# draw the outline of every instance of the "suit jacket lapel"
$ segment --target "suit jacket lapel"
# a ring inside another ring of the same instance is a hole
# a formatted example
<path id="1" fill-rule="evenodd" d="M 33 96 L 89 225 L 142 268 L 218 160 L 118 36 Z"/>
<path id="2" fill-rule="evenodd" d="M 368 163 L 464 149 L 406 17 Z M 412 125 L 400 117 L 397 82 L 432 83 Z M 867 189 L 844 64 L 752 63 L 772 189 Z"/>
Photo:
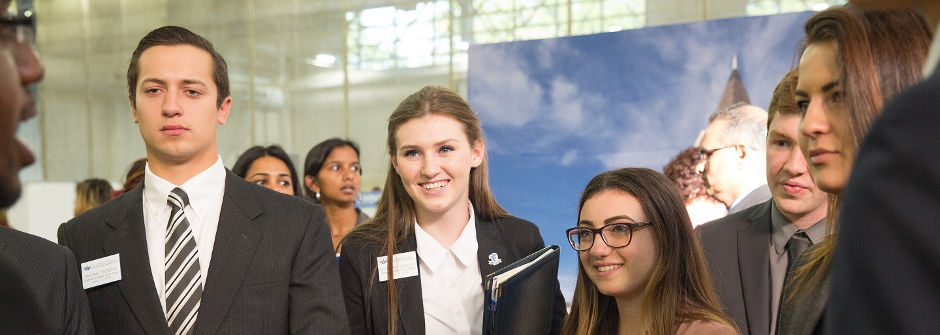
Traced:
<path id="1" fill-rule="evenodd" d="M 770 308 L 770 279 L 769 256 L 770 226 L 770 202 L 766 202 L 756 206 L 763 206 L 750 215 L 751 224 L 746 228 L 738 231 L 738 249 L 739 269 L 742 286 L 748 325 L 752 334 L 766 334 L 770 332 L 769 326 Z"/>
<path id="2" fill-rule="evenodd" d="M 106 219 L 109 226 L 113 229 L 108 236 L 104 237 L 103 247 L 106 255 L 119 254 L 122 276 L 118 284 L 130 309 L 144 330 L 149 334 L 168 334 L 169 330 L 165 315 L 160 303 L 153 280 L 153 276 L 151 271 L 144 224 L 142 195 L 143 183 L 141 183 L 123 197 L 116 200 L 121 202 L 121 207 L 125 214 Z"/>
<path id="3" fill-rule="evenodd" d="M 260 230 L 255 226 L 253 220 L 262 214 L 263 210 L 256 200 L 246 197 L 254 191 L 246 188 L 247 184 L 235 178 L 239 178 L 227 170 L 223 200 L 208 274 L 204 286 L 204 290 L 195 327 L 195 333 L 215 333 L 219 327 L 239 290 L 245 273 L 251 262 L 257 246 L 262 237 Z"/>
<path id="4" fill-rule="evenodd" d="M 485 283 L 486 276 L 510 264 L 505 263 L 506 257 L 510 256 L 509 252 L 505 249 L 505 243 L 501 243 L 502 240 L 496 229 L 494 222 L 482 219 L 479 215 L 476 215 L 476 222 L 478 249 L 477 253 L 479 268 L 481 276 L 481 288 Z"/>
<path id="5" fill-rule="evenodd" d="M 401 326 L 404 330 L 405 334 L 414 335 L 424 335 L 425 331 L 423 301 L 421 282 L 420 275 L 406 278 L 396 279 L 396 287 L 398 302 L 398 306 L 397 311 Z M 412 251 L 416 251 L 416 239 L 413 232 L 408 237 L 398 253 Z M 385 327 L 385 325 L 376 325 L 376 327 Z M 383 287 L 381 290 L 385 291 L 388 290 Z"/>

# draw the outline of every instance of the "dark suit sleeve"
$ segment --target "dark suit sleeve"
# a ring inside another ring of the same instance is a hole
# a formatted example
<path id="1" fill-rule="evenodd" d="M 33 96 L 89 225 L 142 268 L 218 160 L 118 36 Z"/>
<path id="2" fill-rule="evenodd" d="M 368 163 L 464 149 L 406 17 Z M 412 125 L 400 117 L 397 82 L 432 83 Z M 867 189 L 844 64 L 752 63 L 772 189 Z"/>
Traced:
<path id="1" fill-rule="evenodd" d="M 322 207 L 315 206 L 306 228 L 302 242 L 293 260 L 289 291 L 289 325 L 291 334 L 348 334 L 347 320 L 342 301 L 342 294 L 336 262 L 329 230 Z"/>
<path id="2" fill-rule="evenodd" d="M 940 99 L 940 77 L 936 73 L 927 81 L 898 96 L 886 109 L 873 126 L 860 150 L 847 188 L 840 217 L 838 244 L 833 264 L 832 289 L 827 314 L 828 334 L 935 334 L 940 327 L 940 265 L 940 168 L 940 144 L 936 141 L 940 119 L 937 104 Z"/>
<path id="3" fill-rule="evenodd" d="M 373 332 L 369 326 L 371 323 L 367 316 L 365 308 L 369 303 L 365 301 L 362 283 L 369 282 L 370 278 L 366 278 L 362 271 L 365 271 L 362 265 L 362 251 L 361 246 L 353 241 L 345 242 L 341 255 L 339 265 L 339 269 L 346 311 L 348 318 L 351 334 L 372 334 Z"/>
<path id="4" fill-rule="evenodd" d="M 67 233 L 68 227 L 68 222 L 61 224 L 57 230 L 57 236 L 58 244 L 68 247 L 69 246 L 68 239 L 68 231 Z"/>
<path id="5" fill-rule="evenodd" d="M 79 274 L 79 268 L 71 251 L 65 247 L 61 247 L 65 255 L 65 270 L 64 284 L 66 308 L 66 329 L 66 334 L 94 334 L 93 325 L 91 318 L 89 303 L 81 282 L 81 278 Z"/>

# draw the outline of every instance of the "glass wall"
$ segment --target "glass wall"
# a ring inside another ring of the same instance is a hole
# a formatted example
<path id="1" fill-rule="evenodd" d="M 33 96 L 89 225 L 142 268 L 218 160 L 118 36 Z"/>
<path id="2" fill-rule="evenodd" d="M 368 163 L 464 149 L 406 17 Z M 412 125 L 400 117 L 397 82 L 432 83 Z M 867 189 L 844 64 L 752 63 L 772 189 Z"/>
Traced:
<path id="1" fill-rule="evenodd" d="M 233 100 L 231 116 L 220 132 L 220 153 L 229 167 L 243 150 L 252 145 L 281 144 L 300 165 L 308 149 L 329 137 L 346 137 L 361 143 L 364 190 L 382 186 L 388 161 L 384 146 L 386 119 L 401 99 L 425 85 L 444 85 L 464 93 L 469 45 L 607 32 L 648 26 L 745 15 L 763 15 L 815 9 L 845 1 L 827 0 L 475 0 L 390 1 L 368 0 L 318 1 L 296 0 L 167 0 L 145 1 L 119 0 L 35 0 L 38 24 L 37 48 L 46 68 L 46 77 L 39 87 L 40 117 L 23 128 L 20 133 L 35 147 L 41 161 L 23 174 L 25 180 L 72 181 L 96 176 L 119 181 L 128 164 L 146 153 L 131 117 L 126 80 L 127 62 L 141 36 L 161 25 L 182 25 L 210 39 L 228 61 Z"/>

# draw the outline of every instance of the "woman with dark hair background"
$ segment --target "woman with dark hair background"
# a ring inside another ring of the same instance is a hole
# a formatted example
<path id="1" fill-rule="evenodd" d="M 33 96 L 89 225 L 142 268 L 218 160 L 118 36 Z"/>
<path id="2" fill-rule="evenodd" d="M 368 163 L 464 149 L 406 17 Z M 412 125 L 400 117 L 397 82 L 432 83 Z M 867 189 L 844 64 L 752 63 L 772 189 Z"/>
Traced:
<path id="1" fill-rule="evenodd" d="M 324 207 L 326 213 L 327 221 L 330 226 L 334 250 L 339 258 L 340 250 L 339 241 L 357 225 L 367 220 L 369 216 L 354 206 L 359 193 L 362 171 L 359 159 L 359 147 L 355 142 L 337 138 L 332 138 L 322 142 L 311 148 L 306 157 L 304 167 L 304 187 L 308 198 Z"/>
<path id="2" fill-rule="evenodd" d="M 794 263 L 785 283 L 777 328 L 777 334 L 824 334 L 823 314 L 828 301 L 830 265 L 836 248 L 836 234 L 841 223 L 838 214 L 841 207 L 842 192 L 846 186 L 858 147 L 873 122 L 880 114 L 884 103 L 906 88 L 920 81 L 922 68 L 929 46 L 931 33 L 926 22 L 919 12 L 911 10 L 865 12 L 850 6 L 840 6 L 827 9 L 812 16 L 806 23 L 806 46 L 800 59 L 798 81 L 795 93 L 796 102 L 802 114 L 798 141 L 818 188 L 830 193 L 827 221 L 827 239 L 810 247 Z"/>
<path id="3" fill-rule="evenodd" d="M 278 192 L 290 195 L 300 196 L 300 189 L 295 169 L 291 160 L 284 150 L 279 145 L 272 145 L 267 147 L 254 146 L 246 150 L 238 159 L 232 169 L 233 173 L 249 181 Z"/>
<path id="4" fill-rule="evenodd" d="M 579 205 L 577 226 L 567 230 L 568 241 L 579 255 L 578 276 L 570 313 L 562 330 L 567 335 L 628 334 L 649 335 L 698 334 L 738 334 L 733 324 L 723 311 L 708 274 L 702 249 L 693 231 L 684 204 L 673 182 L 664 175 L 646 168 L 625 168 L 605 172 L 593 178 L 582 193 Z"/>

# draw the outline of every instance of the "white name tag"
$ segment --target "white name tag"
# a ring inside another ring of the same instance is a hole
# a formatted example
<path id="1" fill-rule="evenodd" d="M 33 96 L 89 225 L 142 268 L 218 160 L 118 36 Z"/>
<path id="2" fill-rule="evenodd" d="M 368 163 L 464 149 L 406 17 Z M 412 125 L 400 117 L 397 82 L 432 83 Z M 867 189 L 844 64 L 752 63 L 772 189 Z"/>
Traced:
<path id="1" fill-rule="evenodd" d="M 418 268 L 415 250 L 408 252 L 393 255 L 393 278 L 397 279 L 410 277 L 418 275 Z M 377 257 L 377 267 L 379 282 L 383 282 L 388 280 L 387 269 L 387 256 Z"/>
<path id="2" fill-rule="evenodd" d="M 108 256 L 94 260 L 89 261 L 81 264 L 81 273 L 84 290 L 85 289 L 121 280 L 121 269 L 120 265 L 119 254 Z"/>

